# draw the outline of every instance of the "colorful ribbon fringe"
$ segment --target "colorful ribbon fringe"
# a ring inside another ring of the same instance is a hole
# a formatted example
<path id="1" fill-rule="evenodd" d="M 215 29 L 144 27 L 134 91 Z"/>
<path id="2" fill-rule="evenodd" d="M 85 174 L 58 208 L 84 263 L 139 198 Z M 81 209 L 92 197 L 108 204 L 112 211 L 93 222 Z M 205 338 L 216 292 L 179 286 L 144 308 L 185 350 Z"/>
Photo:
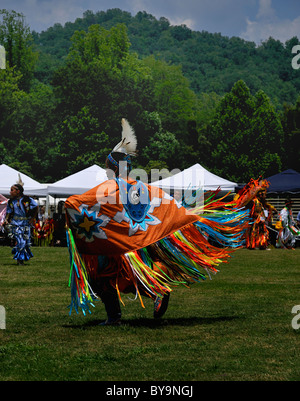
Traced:
<path id="1" fill-rule="evenodd" d="M 86 315 L 86 312 L 91 313 L 90 306 L 94 307 L 93 303 L 97 298 L 96 293 L 95 295 L 90 286 L 88 281 L 88 277 L 84 263 L 78 252 L 71 230 L 68 227 L 66 230 L 66 235 L 70 258 L 70 269 L 69 286 L 71 289 L 71 304 L 69 305 L 70 311 L 70 316 L 73 308 L 74 308 L 78 314 L 79 307 L 81 309 L 84 315 Z"/>
<path id="2" fill-rule="evenodd" d="M 142 306 L 144 307 L 141 294 L 146 294 L 151 297 L 161 296 L 171 291 L 173 287 L 181 284 L 187 286 L 194 282 L 199 282 L 216 273 L 218 265 L 222 262 L 226 262 L 233 250 L 244 245 L 244 235 L 247 224 L 247 212 L 232 213 L 228 212 L 218 216 L 210 216 L 195 223 L 190 224 L 160 240 L 144 248 L 111 258 L 104 258 L 106 266 L 101 266 L 101 275 L 107 277 L 111 274 L 114 279 L 114 285 L 124 306 L 119 287 L 120 277 L 135 288 L 136 295 L 140 300 Z M 89 284 L 89 275 L 95 276 L 97 269 L 95 265 L 99 260 L 88 254 L 80 255 L 77 249 L 70 229 L 68 227 L 67 234 L 70 255 L 71 269 L 69 285 L 71 289 L 71 297 L 70 314 L 74 307 L 77 313 L 80 307 L 85 315 L 90 309 L 96 297 Z M 216 247 L 212 242 L 213 240 L 217 245 Z M 221 224 L 226 220 L 226 225 Z M 110 267 L 115 265 L 115 269 Z"/>

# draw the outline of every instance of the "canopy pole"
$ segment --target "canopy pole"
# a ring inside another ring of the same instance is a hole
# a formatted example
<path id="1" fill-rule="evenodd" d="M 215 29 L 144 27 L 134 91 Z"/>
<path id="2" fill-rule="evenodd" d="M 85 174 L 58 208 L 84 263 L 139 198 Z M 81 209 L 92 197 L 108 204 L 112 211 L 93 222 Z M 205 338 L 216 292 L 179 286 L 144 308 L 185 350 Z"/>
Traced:
<path id="1" fill-rule="evenodd" d="M 48 215 L 49 203 L 49 194 L 47 194 L 46 201 L 46 205 L 45 210 L 46 208 L 45 213 L 45 218 L 48 219 Z"/>

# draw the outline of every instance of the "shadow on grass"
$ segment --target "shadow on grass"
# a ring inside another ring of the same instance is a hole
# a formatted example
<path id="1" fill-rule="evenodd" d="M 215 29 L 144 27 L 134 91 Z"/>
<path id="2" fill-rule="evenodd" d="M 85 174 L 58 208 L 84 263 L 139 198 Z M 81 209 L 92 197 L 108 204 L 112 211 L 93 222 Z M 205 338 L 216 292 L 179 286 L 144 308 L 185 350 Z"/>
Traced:
<path id="1" fill-rule="evenodd" d="M 121 326 L 113 326 L 116 327 L 146 327 L 152 329 L 156 329 L 161 327 L 170 326 L 191 326 L 204 325 L 215 324 L 219 322 L 228 322 L 239 319 L 243 319 L 242 317 L 234 316 L 221 316 L 217 317 L 208 318 L 194 317 L 172 318 L 163 318 L 158 319 L 148 318 L 124 319 L 123 318 Z M 81 329 L 86 329 L 92 327 L 99 326 L 100 329 L 106 327 L 98 325 L 104 321 L 102 320 L 94 320 L 81 324 L 75 324 L 63 325 L 64 328 Z"/>

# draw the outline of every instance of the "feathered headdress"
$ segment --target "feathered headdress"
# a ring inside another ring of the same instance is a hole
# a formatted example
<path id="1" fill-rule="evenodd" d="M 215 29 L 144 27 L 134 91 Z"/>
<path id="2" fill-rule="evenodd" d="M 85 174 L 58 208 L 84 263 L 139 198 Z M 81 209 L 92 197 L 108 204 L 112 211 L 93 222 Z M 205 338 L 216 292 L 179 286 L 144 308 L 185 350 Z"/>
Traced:
<path id="1" fill-rule="evenodd" d="M 136 156 L 137 152 L 137 139 L 135 135 L 135 133 L 133 129 L 125 118 L 122 118 L 121 122 L 122 124 L 122 140 L 116 145 L 112 151 L 112 152 L 116 152 L 123 153 L 127 155 Z"/>
<path id="2" fill-rule="evenodd" d="M 267 190 L 268 186 L 269 188 L 270 183 L 265 179 L 261 179 L 259 182 L 260 187 L 261 185 L 262 190 Z"/>
<path id="3" fill-rule="evenodd" d="M 15 187 L 18 191 L 19 190 L 21 194 L 23 194 L 24 188 L 24 184 L 21 178 L 21 176 L 19 172 L 18 174 L 18 181 L 17 179 L 16 184 L 15 184 L 11 187 Z"/>

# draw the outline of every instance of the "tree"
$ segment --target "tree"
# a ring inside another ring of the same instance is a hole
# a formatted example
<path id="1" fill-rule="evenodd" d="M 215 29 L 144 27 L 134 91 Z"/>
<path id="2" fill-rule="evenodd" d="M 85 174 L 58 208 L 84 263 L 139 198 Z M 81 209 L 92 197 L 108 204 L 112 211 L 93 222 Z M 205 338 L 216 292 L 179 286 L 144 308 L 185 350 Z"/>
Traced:
<path id="1" fill-rule="evenodd" d="M 169 132 L 164 132 L 160 131 L 162 132 L 158 132 L 150 139 L 149 144 L 143 151 L 144 156 L 149 160 L 158 160 L 166 163 L 169 168 L 172 168 L 174 164 L 174 160 L 178 154 L 180 150 L 179 142 L 176 138 L 175 135 Z"/>
<path id="2" fill-rule="evenodd" d="M 55 142 L 54 137 L 56 121 L 56 114 L 55 110 L 56 106 L 52 88 L 41 83 L 35 83 L 29 92 L 24 94 L 19 100 L 14 118 L 14 126 L 12 131 L 15 144 L 12 151 L 16 159 L 20 159 L 21 157 L 25 160 L 27 155 L 31 173 L 34 173 L 37 180 L 43 180 L 52 181 L 51 175 L 52 167 L 55 163 L 51 155 L 53 154 L 52 149 L 55 149 Z M 33 158 L 28 151 L 24 152 L 24 146 L 19 146 L 18 153 L 16 144 L 21 141 L 27 143 L 37 152 Z"/>
<path id="3" fill-rule="evenodd" d="M 67 117 L 60 125 L 57 146 L 57 153 L 60 156 L 57 158 L 56 165 L 63 174 L 71 174 L 78 170 L 94 164 L 103 164 L 110 150 L 106 146 L 109 139 L 105 133 L 100 131 L 98 120 L 91 116 L 89 109 L 85 106 L 74 116 Z"/>
<path id="4" fill-rule="evenodd" d="M 109 133 L 109 146 L 113 146 L 120 138 L 120 126 L 121 118 L 125 117 L 132 123 L 139 120 L 140 115 L 146 110 L 152 111 L 153 96 L 152 79 L 149 70 L 138 58 L 136 54 L 129 53 L 129 44 L 125 26 L 120 24 L 108 30 L 98 25 L 91 26 L 88 32 L 81 31 L 74 34 L 72 47 L 64 65 L 56 72 L 53 83 L 57 97 L 61 103 L 59 108 L 62 119 L 68 116 L 75 116 L 83 107 L 87 106 L 92 117 L 96 118 L 99 123 L 99 130 Z"/>
<path id="5" fill-rule="evenodd" d="M 6 53 L 6 60 L 9 67 L 14 67 L 21 75 L 20 83 L 19 84 L 21 89 L 29 90 L 34 71 L 36 60 L 37 62 L 37 54 L 33 50 L 33 42 L 29 27 L 26 24 L 23 14 L 12 11 L 8 11 L 3 8 L 0 12 L 0 16 L 2 17 L 2 22 L 0 25 L 0 43 L 4 46 Z"/>
<path id="6" fill-rule="evenodd" d="M 14 72 L 13 68 L 8 67 L 5 69 L 0 69 L 0 137 L 0 142 L 2 142 L 5 147 L 9 149 L 13 147 L 15 138 L 14 135 L 15 120 L 18 112 L 18 106 L 19 102 L 25 95 L 25 93 L 19 89 L 19 82 L 21 78 L 21 74 Z"/>
<path id="7" fill-rule="evenodd" d="M 93 24 L 98 24 L 107 29 L 111 28 L 120 22 L 128 27 L 128 37 L 131 43 L 131 51 L 135 51 L 142 58 L 152 55 L 156 58 L 181 67 L 183 75 L 188 79 L 194 92 L 199 95 L 213 91 L 222 96 L 229 91 L 237 80 L 244 79 L 253 94 L 261 88 L 271 99 L 277 109 L 282 109 L 283 102 L 296 102 L 300 87 L 300 80 L 298 71 L 291 69 L 292 49 L 293 45 L 299 43 L 299 39 L 295 37 L 283 44 L 271 38 L 259 45 L 236 37 L 225 37 L 218 33 L 211 33 L 204 31 L 192 31 L 184 26 L 172 26 L 166 18 L 157 19 L 153 16 L 145 12 L 140 12 L 132 17 L 130 13 L 115 9 L 94 13 L 90 11 L 85 13 L 83 18 L 77 18 L 74 23 L 67 22 L 63 28 L 57 24 L 40 33 L 34 35 L 36 45 L 41 53 L 50 55 L 55 62 L 63 62 L 70 46 L 70 39 L 75 30 L 86 30 Z M 51 72 L 44 61 L 41 63 L 38 76 L 46 80 Z M 41 71 L 41 67 L 46 69 Z"/>
<path id="8" fill-rule="evenodd" d="M 195 118 L 197 107 L 197 98 L 194 92 L 190 88 L 189 81 L 184 77 L 180 66 L 176 66 L 154 58 L 153 56 L 144 59 L 144 63 L 150 68 L 155 87 L 155 102 L 157 106 L 157 110 L 160 114 L 165 128 L 174 132 L 174 128 L 180 129 L 178 126 L 178 121 L 180 121 L 186 126 L 187 121 Z"/>
<path id="9" fill-rule="evenodd" d="M 283 163 L 283 169 L 295 169 L 296 171 L 300 171 L 300 96 L 294 105 L 285 105 L 284 110 L 282 117 L 282 123 L 284 130 L 284 143 L 282 155 Z"/>
<path id="10" fill-rule="evenodd" d="M 215 173 L 237 182 L 248 182 L 251 177 L 255 178 L 260 175 L 267 176 L 279 172 L 281 168 L 281 162 L 280 155 L 282 150 L 283 136 L 283 130 L 280 120 L 271 103 L 269 98 L 265 95 L 263 91 L 259 91 L 255 96 L 251 95 L 250 91 L 246 84 L 242 81 L 238 81 L 229 93 L 225 95 L 218 105 L 216 113 L 209 127 L 209 140 L 211 144 L 211 164 L 210 166 Z"/>

